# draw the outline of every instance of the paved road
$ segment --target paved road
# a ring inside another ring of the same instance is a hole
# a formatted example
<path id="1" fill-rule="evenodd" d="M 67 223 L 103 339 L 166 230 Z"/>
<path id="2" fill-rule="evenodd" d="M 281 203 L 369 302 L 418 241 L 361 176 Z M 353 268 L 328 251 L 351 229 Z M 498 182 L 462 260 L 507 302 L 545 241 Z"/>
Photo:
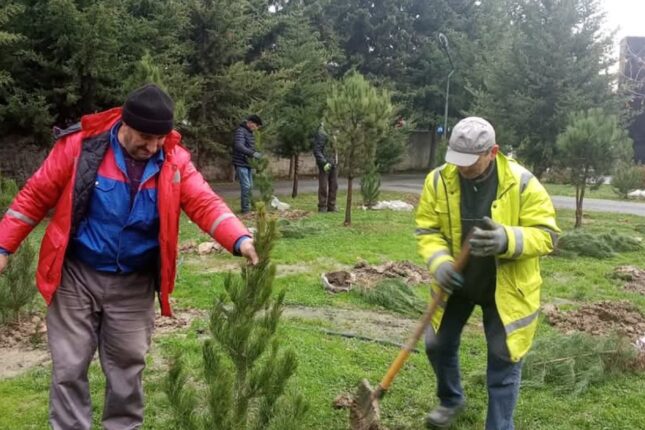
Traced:
<path id="1" fill-rule="evenodd" d="M 583 205 L 585 211 L 622 213 L 645 216 L 645 203 L 594 199 L 585 198 Z M 421 193 L 425 175 L 417 173 L 408 174 L 386 175 L 382 177 L 381 189 L 385 191 L 407 192 L 417 194 Z M 239 195 L 239 185 L 235 183 L 218 183 L 213 186 L 219 194 L 228 197 L 234 197 Z M 575 209 L 575 201 L 574 197 L 556 196 L 551 197 L 556 208 L 567 209 Z M 318 184 L 316 179 L 300 179 L 299 184 L 299 192 L 304 193 L 317 191 Z M 292 186 L 290 181 L 277 181 L 274 185 L 277 196 L 285 196 L 290 195 Z M 339 189 L 345 190 L 347 183 L 345 179 L 339 179 Z M 355 181 L 355 189 L 358 193 L 357 187 L 360 181 Z"/>

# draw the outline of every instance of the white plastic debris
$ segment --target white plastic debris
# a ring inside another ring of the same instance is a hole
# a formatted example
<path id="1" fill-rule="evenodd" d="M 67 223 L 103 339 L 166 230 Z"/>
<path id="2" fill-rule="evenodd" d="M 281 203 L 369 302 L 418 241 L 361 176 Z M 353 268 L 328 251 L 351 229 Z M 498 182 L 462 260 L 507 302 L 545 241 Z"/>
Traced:
<path id="1" fill-rule="evenodd" d="M 645 336 L 642 336 L 642 337 L 636 340 L 635 344 L 636 348 L 640 350 L 641 352 L 645 352 Z"/>
<path id="2" fill-rule="evenodd" d="M 628 193 L 628 197 L 641 198 L 645 198 L 645 190 L 635 190 Z"/>
<path id="3" fill-rule="evenodd" d="M 285 211 L 289 209 L 290 209 L 290 205 L 286 203 L 282 202 L 275 196 L 273 196 L 270 203 L 271 206 L 279 211 Z"/>
<path id="4" fill-rule="evenodd" d="M 380 201 L 371 208 L 377 210 L 389 209 L 389 210 L 410 212 L 414 210 L 413 205 L 400 200 L 395 200 L 391 201 Z"/>

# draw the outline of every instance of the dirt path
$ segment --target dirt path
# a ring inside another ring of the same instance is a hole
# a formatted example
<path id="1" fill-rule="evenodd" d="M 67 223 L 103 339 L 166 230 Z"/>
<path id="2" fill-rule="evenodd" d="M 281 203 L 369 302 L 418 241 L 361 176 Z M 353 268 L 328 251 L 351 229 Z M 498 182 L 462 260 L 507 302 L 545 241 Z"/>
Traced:
<path id="1" fill-rule="evenodd" d="M 332 308 L 317 308 L 301 306 L 286 306 L 284 313 L 285 320 L 318 321 L 324 322 L 324 329 L 335 332 L 357 335 L 395 343 L 403 343 L 417 321 L 388 314 L 373 311 Z M 0 367 L 0 379 L 10 378 L 21 374 L 37 366 L 48 366 L 50 361 L 48 351 L 44 345 L 38 348 L 31 348 L 22 344 L 11 347 L 0 348 L 0 359 L 3 363 Z M 178 309 L 173 319 L 158 317 L 156 321 L 155 338 L 188 329 L 195 319 L 205 319 L 208 315 L 207 311 L 191 309 Z"/>
<path id="2" fill-rule="evenodd" d="M 321 321 L 325 323 L 323 330 L 327 330 L 340 333 L 352 334 L 396 343 L 404 343 L 416 324 L 416 320 L 400 317 L 388 313 L 365 310 L 334 308 L 329 307 L 319 308 L 300 306 L 288 306 L 283 313 L 284 317 L 291 320 L 316 321 Z"/>

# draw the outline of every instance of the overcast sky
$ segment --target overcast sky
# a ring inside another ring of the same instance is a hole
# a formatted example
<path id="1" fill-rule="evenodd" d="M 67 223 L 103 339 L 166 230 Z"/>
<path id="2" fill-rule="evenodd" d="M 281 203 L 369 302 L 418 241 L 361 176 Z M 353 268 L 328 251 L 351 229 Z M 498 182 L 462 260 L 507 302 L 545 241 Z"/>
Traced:
<path id="1" fill-rule="evenodd" d="M 618 52 L 618 44 L 625 36 L 645 36 L 645 0 L 603 0 L 602 2 L 608 14 L 607 19 L 607 23 L 610 29 L 618 28 L 618 32 L 616 36 L 616 52 Z"/>

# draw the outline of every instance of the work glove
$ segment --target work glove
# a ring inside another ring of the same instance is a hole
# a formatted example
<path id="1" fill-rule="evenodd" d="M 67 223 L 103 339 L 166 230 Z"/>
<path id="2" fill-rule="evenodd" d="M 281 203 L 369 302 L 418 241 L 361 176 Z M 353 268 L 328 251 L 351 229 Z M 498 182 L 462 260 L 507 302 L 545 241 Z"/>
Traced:
<path id="1" fill-rule="evenodd" d="M 471 254 L 480 257 L 497 255 L 506 251 L 508 246 L 508 239 L 505 230 L 503 226 L 493 221 L 488 217 L 484 217 L 482 227 L 477 227 L 473 228 L 469 242 L 471 249 Z"/>
<path id="2" fill-rule="evenodd" d="M 257 151 L 253 153 L 253 158 L 258 159 L 262 158 L 262 153 Z"/>
<path id="3" fill-rule="evenodd" d="M 464 282 L 463 277 L 459 273 L 455 271 L 453 263 L 449 262 L 443 262 L 437 269 L 434 274 L 434 276 L 439 285 L 443 290 L 449 294 L 452 294 L 453 292 L 462 288 Z"/>
<path id="4" fill-rule="evenodd" d="M 329 172 L 331 170 L 332 166 L 330 163 L 326 163 L 323 168 L 324 172 Z"/>

